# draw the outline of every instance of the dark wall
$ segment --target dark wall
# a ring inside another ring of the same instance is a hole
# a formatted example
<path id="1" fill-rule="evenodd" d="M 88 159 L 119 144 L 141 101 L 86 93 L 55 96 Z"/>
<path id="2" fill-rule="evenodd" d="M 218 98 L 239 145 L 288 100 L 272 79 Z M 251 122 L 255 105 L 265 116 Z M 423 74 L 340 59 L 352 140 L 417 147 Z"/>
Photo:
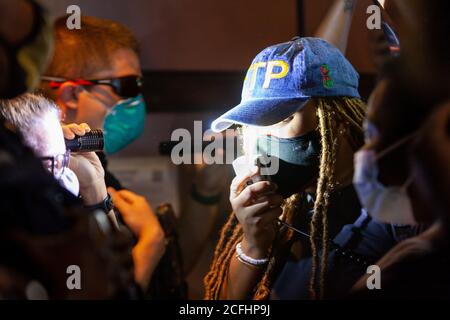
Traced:
<path id="1" fill-rule="evenodd" d="M 80 6 L 82 14 L 91 15 L 112 19 L 123 23 L 133 30 L 142 44 L 142 65 L 146 70 L 241 70 L 246 68 L 256 53 L 270 44 L 288 40 L 297 34 L 296 0 L 231 0 L 227 1 L 213 0 L 52 0 L 39 0 L 48 7 L 54 15 L 64 15 L 68 5 L 75 4 Z"/>
<path id="2" fill-rule="evenodd" d="M 238 103 L 244 74 L 254 56 L 266 46 L 288 40 L 299 32 L 299 24 L 303 26 L 304 35 L 311 37 L 334 0 L 233 0 L 229 1 L 203 0 L 39 0 L 56 16 L 64 14 L 68 5 L 75 4 L 80 6 L 82 14 L 98 16 L 119 21 L 132 28 L 142 45 L 141 59 L 145 77 L 145 95 L 150 107 L 149 111 L 165 112 L 222 111 Z M 365 11 L 371 0 L 359 0 L 351 31 L 347 56 L 361 75 L 360 91 L 365 99 L 372 88 L 374 68 L 370 58 L 368 42 L 368 31 L 365 26 L 366 16 Z"/>

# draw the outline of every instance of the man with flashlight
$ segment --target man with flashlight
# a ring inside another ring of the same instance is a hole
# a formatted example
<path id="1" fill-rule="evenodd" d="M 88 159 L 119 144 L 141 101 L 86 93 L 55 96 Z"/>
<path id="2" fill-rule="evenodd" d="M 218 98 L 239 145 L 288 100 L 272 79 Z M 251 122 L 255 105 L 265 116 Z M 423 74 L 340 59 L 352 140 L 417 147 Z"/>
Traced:
<path id="1" fill-rule="evenodd" d="M 142 75 L 139 57 L 139 45 L 131 31 L 118 22 L 95 17 L 81 16 L 81 30 L 67 30 L 65 17 L 59 18 L 55 23 L 55 51 L 50 64 L 42 79 L 41 87 L 46 95 L 56 102 L 62 113 L 62 120 L 67 123 L 86 123 L 93 129 L 103 128 L 105 143 L 105 153 L 97 153 L 105 169 L 105 181 L 116 205 L 124 203 L 130 193 L 107 169 L 107 156 L 122 150 L 141 135 L 144 129 L 145 113 L 145 105 L 142 95 Z M 184 269 L 186 274 L 194 267 L 216 220 L 219 214 L 218 205 L 220 194 L 224 188 L 223 178 L 227 173 L 226 168 L 217 166 L 201 166 L 196 172 L 192 196 L 187 199 L 186 206 L 182 208 L 179 229 L 181 250 L 183 255 Z M 199 219 L 203 219 L 206 226 L 199 227 L 195 222 Z"/>
<path id="2" fill-rule="evenodd" d="M 73 139 L 75 135 L 82 136 L 91 130 L 87 124 L 71 124 L 61 127 L 60 123 L 59 110 L 54 104 L 41 96 L 30 94 L 25 94 L 17 98 L 3 101 L 0 105 L 0 114 L 15 128 L 23 134 L 25 142 L 42 161 L 44 166 L 49 170 L 62 186 L 76 196 L 80 195 L 85 205 L 92 209 L 103 210 L 117 227 L 113 209 L 102 201 L 108 196 L 104 179 L 104 171 L 98 157 L 92 152 L 75 153 L 71 155 L 66 149 L 64 138 Z M 145 290 L 149 283 L 153 271 L 164 252 L 164 234 L 155 216 L 144 199 L 128 192 L 117 200 L 123 219 L 134 233 L 138 240 L 132 251 L 134 266 L 135 281 Z"/>

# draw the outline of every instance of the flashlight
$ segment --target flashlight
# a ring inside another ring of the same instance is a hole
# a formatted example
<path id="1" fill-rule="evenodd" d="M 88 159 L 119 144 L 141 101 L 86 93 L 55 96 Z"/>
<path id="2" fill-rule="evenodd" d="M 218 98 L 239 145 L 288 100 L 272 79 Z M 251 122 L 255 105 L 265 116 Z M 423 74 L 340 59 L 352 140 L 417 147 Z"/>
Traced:
<path id="1" fill-rule="evenodd" d="M 94 152 L 103 151 L 104 145 L 104 140 L 103 131 L 99 129 L 94 129 L 82 136 L 76 135 L 74 139 L 68 140 L 70 139 L 65 139 L 66 148 L 72 152 Z"/>

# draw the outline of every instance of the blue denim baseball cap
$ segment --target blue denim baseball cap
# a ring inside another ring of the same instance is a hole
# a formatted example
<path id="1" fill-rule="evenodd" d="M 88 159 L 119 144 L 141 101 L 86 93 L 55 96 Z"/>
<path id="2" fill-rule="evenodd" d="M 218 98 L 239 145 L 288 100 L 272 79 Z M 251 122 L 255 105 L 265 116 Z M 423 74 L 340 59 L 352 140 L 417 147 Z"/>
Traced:
<path id="1" fill-rule="evenodd" d="M 290 41 L 272 46 L 265 49 L 256 56 L 248 70 L 243 85 L 241 103 L 212 122 L 211 129 L 217 133 L 235 124 L 259 126 L 267 126 L 275 124 L 285 119 L 303 107 L 311 97 L 322 97 L 343 96 L 360 98 L 358 91 L 359 75 L 350 63 L 337 48 L 322 39 L 309 37 L 300 38 L 296 37 Z"/>

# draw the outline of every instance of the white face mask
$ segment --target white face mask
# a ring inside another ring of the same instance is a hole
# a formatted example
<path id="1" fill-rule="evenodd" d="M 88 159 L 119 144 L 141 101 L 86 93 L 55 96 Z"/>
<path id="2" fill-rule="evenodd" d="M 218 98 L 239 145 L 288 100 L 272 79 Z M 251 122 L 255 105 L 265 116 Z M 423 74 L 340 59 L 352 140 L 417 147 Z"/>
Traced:
<path id="1" fill-rule="evenodd" d="M 416 224 L 410 199 L 407 193 L 407 187 L 412 183 L 412 177 L 409 177 L 405 183 L 401 186 L 385 186 L 378 181 L 378 171 L 377 160 L 389 152 L 393 150 L 414 136 L 411 135 L 401 140 L 382 152 L 377 156 L 374 150 L 361 150 L 354 154 L 354 170 L 353 184 L 363 207 L 370 214 L 374 220 L 384 223 L 389 223 L 397 225 L 412 225 Z"/>
<path id="2" fill-rule="evenodd" d="M 59 184 L 74 195 L 77 196 L 79 195 L 79 182 L 76 175 L 70 168 L 66 167 L 65 167 L 63 172 L 61 176 L 58 178 Z"/>

